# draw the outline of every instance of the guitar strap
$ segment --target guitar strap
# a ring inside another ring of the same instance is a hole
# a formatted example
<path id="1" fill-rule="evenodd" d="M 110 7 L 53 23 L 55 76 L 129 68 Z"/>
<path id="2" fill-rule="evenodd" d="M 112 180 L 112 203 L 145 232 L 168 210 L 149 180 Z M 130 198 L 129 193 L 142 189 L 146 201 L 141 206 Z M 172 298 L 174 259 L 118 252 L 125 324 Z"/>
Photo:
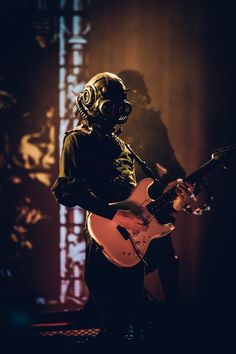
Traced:
<path id="1" fill-rule="evenodd" d="M 131 153 L 134 158 L 141 167 L 146 175 L 154 180 L 157 185 L 161 188 L 163 187 L 163 183 L 162 182 L 149 166 L 147 165 L 145 161 L 140 158 L 133 150 L 129 144 L 125 143 L 125 145 L 127 148 Z"/>

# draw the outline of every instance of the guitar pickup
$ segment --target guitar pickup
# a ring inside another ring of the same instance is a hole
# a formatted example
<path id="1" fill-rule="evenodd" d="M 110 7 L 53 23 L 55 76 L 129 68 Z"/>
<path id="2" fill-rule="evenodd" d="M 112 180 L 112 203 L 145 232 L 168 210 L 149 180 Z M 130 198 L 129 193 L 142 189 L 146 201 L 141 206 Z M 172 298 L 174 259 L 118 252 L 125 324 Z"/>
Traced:
<path id="1" fill-rule="evenodd" d="M 118 225 L 117 228 L 117 229 L 126 241 L 127 240 L 128 240 L 130 236 L 129 235 L 128 231 L 124 228 Z"/>

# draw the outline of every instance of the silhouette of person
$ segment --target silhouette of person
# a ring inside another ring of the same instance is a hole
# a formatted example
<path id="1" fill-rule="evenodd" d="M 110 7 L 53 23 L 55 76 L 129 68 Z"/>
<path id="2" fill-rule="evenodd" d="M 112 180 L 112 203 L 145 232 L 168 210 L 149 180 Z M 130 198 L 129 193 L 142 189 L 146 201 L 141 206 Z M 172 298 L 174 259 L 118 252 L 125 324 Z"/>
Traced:
<path id="1" fill-rule="evenodd" d="M 143 295 L 144 281 L 144 262 L 139 262 L 131 267 L 120 267 L 112 262 L 113 257 L 106 253 L 106 247 L 104 243 L 93 238 L 93 233 L 89 220 L 91 213 L 100 216 L 107 221 L 111 220 L 116 229 L 121 228 L 129 231 L 133 236 L 148 229 L 149 222 L 142 213 L 134 213 L 130 210 L 122 210 L 118 205 L 110 204 L 115 201 L 121 201 L 129 197 L 136 186 L 135 167 L 133 156 L 124 141 L 117 136 L 115 128 L 126 122 L 133 106 L 126 99 L 126 85 L 118 76 L 108 72 L 97 74 L 88 81 L 81 94 L 76 95 L 76 104 L 80 121 L 77 127 L 65 133 L 60 162 L 59 175 L 52 187 L 52 192 L 58 202 L 68 207 L 79 205 L 87 211 L 86 223 L 84 232 L 86 245 L 85 280 L 92 297 L 104 316 L 103 328 L 104 338 L 122 339 L 131 319 L 136 315 L 136 310 Z M 177 211 L 181 211 L 188 201 L 191 194 L 191 188 L 178 179 L 175 183 L 177 192 L 173 205 L 167 214 Z M 109 230 L 109 240 L 116 246 L 113 232 Z M 104 226 L 102 233 L 106 231 Z"/>
<path id="2" fill-rule="evenodd" d="M 177 159 L 169 138 L 167 129 L 162 120 L 160 110 L 155 110 L 149 107 L 151 100 L 143 75 L 137 70 L 128 69 L 119 72 L 118 76 L 125 82 L 129 90 L 127 91 L 128 98 L 132 105 L 132 112 L 121 134 L 121 138 L 130 144 L 135 152 L 142 158 L 162 182 L 163 187 L 175 179 L 185 176 L 185 171 Z M 172 304 L 177 304 L 179 300 L 179 291 L 178 287 L 179 283 L 178 258 L 175 252 L 170 234 L 164 237 L 152 240 L 148 248 L 146 255 L 146 259 L 148 266 L 146 269 L 146 275 L 158 269 L 161 283 L 165 299 L 165 303 Z M 138 181 L 147 177 L 141 167 L 137 165 L 136 170 L 136 177 Z"/>

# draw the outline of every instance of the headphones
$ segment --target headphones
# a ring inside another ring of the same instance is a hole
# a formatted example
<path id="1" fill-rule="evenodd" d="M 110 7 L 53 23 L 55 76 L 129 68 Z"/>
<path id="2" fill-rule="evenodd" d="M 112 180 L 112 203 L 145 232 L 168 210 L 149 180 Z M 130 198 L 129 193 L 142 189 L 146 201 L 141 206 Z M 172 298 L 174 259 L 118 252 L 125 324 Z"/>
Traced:
<path id="1" fill-rule="evenodd" d="M 126 93 L 127 89 L 121 79 L 117 76 L 111 73 L 106 72 L 104 73 L 100 73 L 94 76 L 85 86 L 81 94 L 77 95 L 75 101 L 79 112 L 83 111 L 84 115 L 91 123 L 95 122 L 103 124 L 113 125 L 118 124 L 124 124 L 132 110 L 132 106 L 130 102 L 126 100 Z"/>

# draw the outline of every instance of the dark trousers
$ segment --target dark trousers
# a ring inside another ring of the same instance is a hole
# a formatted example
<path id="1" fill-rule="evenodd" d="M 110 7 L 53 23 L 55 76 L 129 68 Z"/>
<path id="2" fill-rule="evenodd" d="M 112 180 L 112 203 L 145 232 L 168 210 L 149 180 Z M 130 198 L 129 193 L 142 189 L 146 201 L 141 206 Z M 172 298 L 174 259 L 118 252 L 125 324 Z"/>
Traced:
<path id="1" fill-rule="evenodd" d="M 101 250 L 93 240 L 87 235 L 86 259 L 85 270 L 85 281 L 93 299 L 104 317 L 104 326 L 107 330 L 121 333 L 127 331 L 130 322 L 142 297 L 144 288 L 144 266 L 143 262 L 140 262 L 135 266 L 131 268 L 120 268 L 113 264 L 102 254 Z"/>
<path id="2" fill-rule="evenodd" d="M 159 271 L 160 279 L 164 294 L 166 303 L 174 305 L 178 303 L 179 299 L 179 280 L 178 259 L 175 253 L 170 235 L 165 236 L 165 237 L 152 240 L 147 250 L 145 259 L 148 264 L 148 267 L 146 267 L 146 274 L 150 273 L 158 268 Z"/>

